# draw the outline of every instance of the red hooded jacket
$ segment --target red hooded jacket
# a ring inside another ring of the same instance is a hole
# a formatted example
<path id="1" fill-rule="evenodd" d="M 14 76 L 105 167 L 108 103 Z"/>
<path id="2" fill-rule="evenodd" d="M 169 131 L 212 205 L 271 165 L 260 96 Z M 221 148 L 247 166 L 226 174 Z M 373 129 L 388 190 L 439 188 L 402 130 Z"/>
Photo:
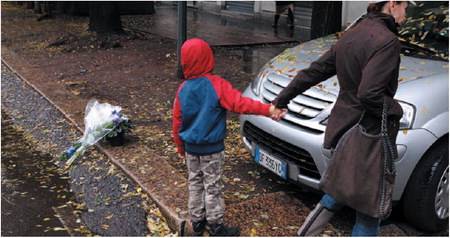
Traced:
<path id="1" fill-rule="evenodd" d="M 173 138 L 177 146 L 177 152 L 183 155 L 185 151 L 195 155 L 205 155 L 219 152 L 224 150 L 224 141 L 226 130 L 226 110 L 238 113 L 252 114 L 270 116 L 269 108 L 271 106 L 242 96 L 240 92 L 232 87 L 230 83 L 222 78 L 212 73 L 215 63 L 212 51 L 207 42 L 197 38 L 186 40 L 181 49 L 181 63 L 183 70 L 185 79 L 178 89 L 173 107 Z"/>

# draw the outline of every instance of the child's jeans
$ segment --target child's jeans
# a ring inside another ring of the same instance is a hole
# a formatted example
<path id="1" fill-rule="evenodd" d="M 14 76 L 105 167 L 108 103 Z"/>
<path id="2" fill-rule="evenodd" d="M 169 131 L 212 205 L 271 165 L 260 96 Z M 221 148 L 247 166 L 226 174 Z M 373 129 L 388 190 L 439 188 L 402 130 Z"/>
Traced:
<path id="1" fill-rule="evenodd" d="M 379 231 L 380 219 L 374 218 L 361 213 L 356 210 L 356 221 L 353 227 L 352 236 L 377 236 Z M 344 206 L 337 203 L 333 197 L 327 194 L 325 194 L 321 199 L 320 203 L 329 210 L 334 212 L 342 208 Z"/>
<path id="2" fill-rule="evenodd" d="M 223 224 L 223 219 L 225 207 L 223 196 L 223 184 L 221 179 L 223 171 L 224 155 L 224 151 L 214 154 L 202 156 L 197 156 L 186 153 L 186 162 L 189 174 L 188 178 L 189 198 L 188 204 L 190 216 L 192 222 L 198 222 L 205 219 L 211 224 Z"/>

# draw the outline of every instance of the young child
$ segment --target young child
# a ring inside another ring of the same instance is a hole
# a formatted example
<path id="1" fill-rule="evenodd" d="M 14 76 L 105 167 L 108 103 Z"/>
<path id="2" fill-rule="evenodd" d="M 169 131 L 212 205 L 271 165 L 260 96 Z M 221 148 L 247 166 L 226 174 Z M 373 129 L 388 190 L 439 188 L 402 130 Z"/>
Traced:
<path id="1" fill-rule="evenodd" d="M 224 140 L 226 132 L 226 110 L 241 113 L 269 116 L 274 112 L 274 107 L 242 96 L 240 92 L 232 87 L 231 83 L 212 73 L 215 63 L 213 53 L 209 45 L 201 39 L 196 38 L 185 41 L 181 49 L 181 63 L 185 79 L 178 89 L 174 103 L 173 112 L 173 137 L 177 147 L 177 152 L 181 158 L 185 158 L 189 174 L 188 182 L 189 194 L 188 208 L 193 229 L 197 236 L 202 234 L 206 227 L 211 236 L 238 236 L 240 231 L 236 228 L 224 226 L 223 221 L 224 212 L 223 185 L 221 179 L 224 161 Z"/>

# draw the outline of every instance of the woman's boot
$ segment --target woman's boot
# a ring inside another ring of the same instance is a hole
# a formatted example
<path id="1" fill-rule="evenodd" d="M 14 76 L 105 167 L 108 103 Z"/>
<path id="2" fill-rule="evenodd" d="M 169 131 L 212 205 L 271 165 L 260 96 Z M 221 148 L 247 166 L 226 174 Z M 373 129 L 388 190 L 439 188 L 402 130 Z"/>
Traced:
<path id="1" fill-rule="evenodd" d="M 309 214 L 300 228 L 297 233 L 298 236 L 315 236 L 319 235 L 326 226 L 331 218 L 333 217 L 334 213 L 326 208 L 320 203 L 318 203 L 314 209 Z"/>

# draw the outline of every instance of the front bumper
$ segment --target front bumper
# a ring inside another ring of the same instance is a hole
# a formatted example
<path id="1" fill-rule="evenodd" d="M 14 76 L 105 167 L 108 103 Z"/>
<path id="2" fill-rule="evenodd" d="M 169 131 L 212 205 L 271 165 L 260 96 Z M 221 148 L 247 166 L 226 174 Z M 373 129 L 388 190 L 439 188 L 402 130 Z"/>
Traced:
<path id="1" fill-rule="evenodd" d="M 306 185 L 315 189 L 319 189 L 320 176 L 325 171 L 329 158 L 325 156 L 322 147 L 324 137 L 324 133 L 319 133 L 315 131 L 293 125 L 283 121 L 276 122 L 267 117 L 247 115 L 240 116 L 241 129 L 241 133 L 245 145 L 252 155 L 255 156 L 255 144 L 263 148 L 266 143 L 276 144 L 269 146 L 274 147 L 279 140 L 283 143 L 277 151 L 273 150 L 272 156 L 282 160 L 288 164 L 288 179 L 294 182 Z M 396 162 L 397 174 L 393 197 L 394 200 L 399 200 L 417 163 L 423 155 L 437 139 L 433 134 L 424 129 L 413 129 L 415 130 L 400 131 L 397 140 L 397 147 L 399 154 L 399 158 Z M 306 154 L 310 156 L 310 160 L 315 164 L 318 176 L 305 169 L 293 156 L 279 153 L 281 151 L 286 149 L 286 145 L 296 149 L 306 151 Z M 259 141 L 248 137 L 245 127 L 250 124 L 264 133 L 259 137 L 265 137 L 264 145 L 258 144 Z M 243 95 L 259 100 L 248 88 Z M 270 148 L 267 152 L 271 153 Z"/>

